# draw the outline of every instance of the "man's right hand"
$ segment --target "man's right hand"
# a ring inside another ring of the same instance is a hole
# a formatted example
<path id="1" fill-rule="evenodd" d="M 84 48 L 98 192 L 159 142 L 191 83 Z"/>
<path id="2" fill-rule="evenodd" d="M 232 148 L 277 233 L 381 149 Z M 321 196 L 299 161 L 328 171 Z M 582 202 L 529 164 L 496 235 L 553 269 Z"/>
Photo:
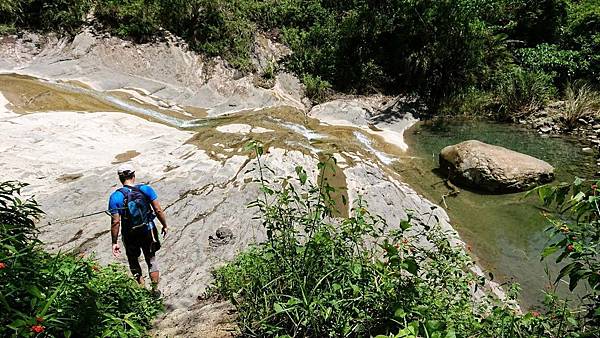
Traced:
<path id="1" fill-rule="evenodd" d="M 114 257 L 117 258 L 120 256 L 121 252 L 120 247 L 118 243 L 114 244 L 112 244 L 112 252 Z"/>

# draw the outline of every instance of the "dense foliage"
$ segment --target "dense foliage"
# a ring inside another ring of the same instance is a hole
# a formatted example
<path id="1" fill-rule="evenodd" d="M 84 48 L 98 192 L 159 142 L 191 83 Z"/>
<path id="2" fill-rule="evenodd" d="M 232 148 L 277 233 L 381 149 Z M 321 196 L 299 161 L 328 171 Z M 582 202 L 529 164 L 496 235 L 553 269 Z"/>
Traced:
<path id="1" fill-rule="evenodd" d="M 115 265 L 101 267 L 92 259 L 63 253 L 51 254 L 44 251 L 40 246 L 34 222 L 42 213 L 37 203 L 31 199 L 23 199 L 19 196 L 23 183 L 9 182 L 0 182 L 0 313 L 0 337 L 140 337 L 162 306 L 159 300 L 152 297 L 149 292 L 142 288 L 119 267 Z"/>
<path id="2" fill-rule="evenodd" d="M 394 227 L 388 226 L 381 217 L 370 214 L 361 199 L 354 206 L 350 218 L 340 220 L 330 217 L 335 203 L 329 198 L 334 189 L 321 177 L 317 185 L 311 182 L 303 168 L 296 168 L 297 177 L 285 177 L 269 183 L 265 177 L 272 171 L 261 163 L 262 147 L 258 144 L 251 144 L 258 158 L 258 183 L 264 195 L 249 206 L 259 209 L 268 240 L 240 254 L 235 260 L 216 271 L 214 290 L 236 305 L 241 334 L 252 337 L 276 336 L 283 337 L 580 337 L 594 337 L 598 328 L 576 309 L 569 309 L 566 303 L 551 293 L 547 295 L 545 311 L 518 314 L 509 304 L 518 295 L 513 287 L 504 303 L 483 292 L 477 302 L 473 295 L 475 291 L 484 289 L 485 279 L 470 272 L 473 263 L 463 250 L 450 243 L 449 236 L 442 231 L 434 214 L 416 215 Z M 319 170 L 332 170 L 331 158 L 319 163 Z"/>
<path id="3" fill-rule="evenodd" d="M 557 263 L 565 261 L 567 263 L 561 270 L 556 278 L 555 283 L 559 283 L 563 278 L 568 277 L 569 289 L 573 291 L 580 283 L 586 291 L 582 298 L 582 303 L 584 307 L 581 316 L 586 326 L 594 328 L 596 335 L 600 335 L 600 196 L 598 188 L 600 181 L 589 181 L 577 178 L 573 184 L 561 184 L 557 186 L 544 186 L 537 189 L 538 194 L 546 206 L 555 206 L 562 217 L 556 217 L 552 219 L 552 226 L 548 229 L 554 240 L 543 252 L 543 257 L 548 257 L 558 252 Z"/>
<path id="4" fill-rule="evenodd" d="M 0 32 L 7 31 L 13 31 L 15 26 L 32 29 L 51 30 L 55 30 L 61 32 L 74 33 L 84 24 L 86 16 L 90 11 L 93 4 L 92 0 L 55 0 L 51 1 L 39 0 L 2 0 L 0 3 Z"/>
<path id="5" fill-rule="evenodd" d="M 339 1 L 316 0 L 3 0 L 0 4 L 0 31 L 16 26 L 47 30 L 60 29 L 71 33 L 82 25 L 87 13 L 93 14 L 95 24 L 120 36 L 144 42 L 161 33 L 162 27 L 186 40 L 192 48 L 212 56 L 222 56 L 235 66 L 245 70 L 251 69 L 250 57 L 256 32 L 262 31 L 288 45 L 294 52 L 285 62 L 288 68 L 304 79 L 314 100 L 318 102 L 329 87 L 346 92 L 365 93 L 377 91 L 418 94 L 431 110 L 453 112 L 466 110 L 493 112 L 503 119 L 515 112 L 529 111 L 544 104 L 549 98 L 561 93 L 569 82 L 582 79 L 596 87 L 600 82 L 600 0 L 382 0 L 378 1 L 358 0 Z"/>

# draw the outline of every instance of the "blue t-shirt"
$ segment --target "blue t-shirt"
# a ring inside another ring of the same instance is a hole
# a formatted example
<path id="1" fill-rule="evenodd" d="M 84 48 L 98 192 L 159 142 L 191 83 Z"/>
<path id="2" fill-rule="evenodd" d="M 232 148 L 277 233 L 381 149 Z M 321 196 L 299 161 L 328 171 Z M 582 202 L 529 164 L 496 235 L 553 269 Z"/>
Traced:
<path id="1" fill-rule="evenodd" d="M 125 196 L 121 192 L 117 190 L 110 195 L 108 209 L 111 215 L 118 214 L 122 216 L 125 212 L 124 206 L 124 202 Z M 144 184 L 136 185 L 136 187 L 149 199 L 147 200 L 151 202 L 157 199 L 157 195 L 153 188 L 148 185 Z M 150 230 L 154 227 L 154 223 L 151 221 L 148 225 L 148 230 Z M 131 190 L 127 187 L 123 187 L 124 189 Z"/>

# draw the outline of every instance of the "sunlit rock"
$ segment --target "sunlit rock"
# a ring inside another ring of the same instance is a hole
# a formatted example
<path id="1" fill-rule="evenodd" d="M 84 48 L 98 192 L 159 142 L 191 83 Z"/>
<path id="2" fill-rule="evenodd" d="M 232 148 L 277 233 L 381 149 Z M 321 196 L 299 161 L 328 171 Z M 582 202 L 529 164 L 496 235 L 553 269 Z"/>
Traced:
<path id="1" fill-rule="evenodd" d="M 447 174 L 451 180 L 459 184 L 494 193 L 503 193 L 524 191 L 543 183 L 551 182 L 554 177 L 554 168 L 546 162 L 525 154 L 501 147 L 488 144 L 475 140 L 469 140 L 458 144 L 445 147 L 440 153 L 439 157 L 441 170 Z"/>

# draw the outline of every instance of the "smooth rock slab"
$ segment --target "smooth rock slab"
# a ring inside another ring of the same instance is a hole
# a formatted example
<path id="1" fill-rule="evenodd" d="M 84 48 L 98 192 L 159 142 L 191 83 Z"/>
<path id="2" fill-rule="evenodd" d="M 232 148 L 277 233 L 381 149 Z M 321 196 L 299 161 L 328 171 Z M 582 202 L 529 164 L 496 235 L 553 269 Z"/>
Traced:
<path id="1" fill-rule="evenodd" d="M 440 169 L 447 174 L 454 183 L 494 193 L 518 192 L 530 189 L 538 185 L 552 181 L 554 177 L 554 168 L 545 161 L 505 148 L 488 144 L 475 140 L 470 140 L 458 144 L 445 147 L 439 155 Z"/>

